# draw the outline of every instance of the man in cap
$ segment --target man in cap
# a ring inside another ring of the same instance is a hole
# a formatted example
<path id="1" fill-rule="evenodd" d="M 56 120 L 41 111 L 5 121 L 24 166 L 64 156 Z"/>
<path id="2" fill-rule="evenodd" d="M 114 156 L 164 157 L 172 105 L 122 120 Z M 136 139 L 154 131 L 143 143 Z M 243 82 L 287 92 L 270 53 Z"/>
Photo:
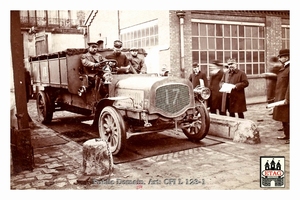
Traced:
<path id="1" fill-rule="evenodd" d="M 140 58 L 138 55 L 138 48 L 134 47 L 133 47 L 131 48 L 130 49 L 130 53 L 131 55 L 129 59 L 131 65 L 135 71 L 139 74 L 146 74 L 147 72 L 146 66 L 144 60 L 145 59 Z"/>
<path id="2" fill-rule="evenodd" d="M 122 53 L 122 42 L 119 40 L 115 40 L 114 42 L 113 53 L 106 56 L 105 58 L 108 59 L 113 59 L 117 61 L 117 63 L 115 67 L 117 68 L 117 73 L 119 74 L 134 73 L 130 71 L 131 66 L 129 60 L 126 55 Z"/>
<path id="3" fill-rule="evenodd" d="M 192 83 L 194 89 L 195 88 L 199 85 L 203 86 L 208 87 L 208 81 L 205 73 L 201 72 L 201 69 L 198 63 L 196 62 L 194 62 L 192 66 L 193 68 L 193 72 L 190 74 L 189 79 Z"/>
<path id="4" fill-rule="evenodd" d="M 105 60 L 102 55 L 98 52 L 98 44 L 95 42 L 89 42 L 88 45 L 88 52 L 84 54 L 81 55 L 81 62 L 83 67 L 80 70 L 80 74 L 89 76 L 88 77 L 88 84 L 87 88 L 81 87 L 78 92 L 79 96 L 81 96 L 84 91 L 85 90 L 89 88 L 94 87 L 96 91 L 97 90 L 99 89 L 99 84 L 102 78 L 104 73 L 102 70 L 102 66 L 104 66 L 103 60 L 104 62 Z"/>
<path id="5" fill-rule="evenodd" d="M 231 90 L 227 92 L 223 92 L 222 99 L 222 104 L 221 111 L 225 113 L 227 109 L 231 117 L 235 117 L 235 113 L 238 113 L 238 117 L 240 118 L 244 118 L 244 116 L 243 112 L 247 111 L 246 104 L 245 92 L 244 90 L 249 84 L 248 79 L 245 73 L 237 68 L 237 64 L 235 59 L 231 58 L 230 57 L 227 61 L 227 65 L 229 70 L 225 72 L 220 83 L 220 87 L 221 86 L 225 83 L 226 83 L 231 86 Z"/>
<path id="6" fill-rule="evenodd" d="M 289 69 L 290 63 L 290 54 L 289 49 L 280 49 L 278 57 L 279 61 L 283 64 L 281 68 L 277 73 L 277 79 L 275 91 L 275 102 L 284 100 L 284 105 L 282 105 L 274 107 L 273 112 L 273 119 L 277 121 L 281 121 L 283 126 L 283 128 L 284 136 L 276 138 L 282 140 L 286 140 L 286 144 L 289 144 L 290 134 L 290 122 L 289 113 L 290 115 L 289 108 L 289 77 L 290 67 Z"/>

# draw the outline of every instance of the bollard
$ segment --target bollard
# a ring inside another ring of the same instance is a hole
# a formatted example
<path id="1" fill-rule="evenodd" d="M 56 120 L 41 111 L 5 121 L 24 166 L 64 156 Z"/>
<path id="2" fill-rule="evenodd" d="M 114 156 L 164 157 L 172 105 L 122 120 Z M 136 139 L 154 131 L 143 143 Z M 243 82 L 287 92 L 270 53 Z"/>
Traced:
<path id="1" fill-rule="evenodd" d="M 83 174 L 89 176 L 110 177 L 111 174 L 113 170 L 113 157 L 108 144 L 105 140 L 98 138 L 94 139 L 92 139 L 87 141 L 83 143 Z"/>

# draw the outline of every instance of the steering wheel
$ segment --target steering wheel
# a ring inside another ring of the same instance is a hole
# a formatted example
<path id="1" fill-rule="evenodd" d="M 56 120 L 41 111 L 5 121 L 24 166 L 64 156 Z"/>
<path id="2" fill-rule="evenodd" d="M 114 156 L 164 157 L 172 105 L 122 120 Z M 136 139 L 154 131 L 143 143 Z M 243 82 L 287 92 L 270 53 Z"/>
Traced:
<path id="1" fill-rule="evenodd" d="M 101 64 L 102 67 L 103 65 L 102 70 L 104 71 L 108 71 L 112 73 L 116 73 L 117 71 L 117 66 L 116 68 L 117 62 L 117 61 L 113 59 L 110 59 L 108 60 L 103 61 L 99 64 Z"/>

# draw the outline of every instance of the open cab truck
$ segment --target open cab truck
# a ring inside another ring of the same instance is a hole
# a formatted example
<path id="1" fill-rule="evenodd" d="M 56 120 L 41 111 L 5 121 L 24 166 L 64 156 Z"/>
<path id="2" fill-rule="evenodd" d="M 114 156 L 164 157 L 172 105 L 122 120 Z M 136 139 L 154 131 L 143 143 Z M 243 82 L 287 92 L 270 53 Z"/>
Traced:
<path id="1" fill-rule="evenodd" d="M 112 155 L 120 154 L 126 147 L 126 140 L 134 135 L 144 134 L 163 131 L 169 129 L 180 128 L 187 137 L 192 141 L 198 141 L 202 139 L 207 135 L 210 124 L 210 118 L 206 107 L 204 101 L 208 99 L 210 95 L 210 90 L 205 87 L 198 87 L 193 89 L 192 85 L 189 80 L 182 78 L 161 76 L 150 74 L 112 74 L 112 80 L 110 85 L 99 85 L 100 91 L 98 91 L 93 88 L 87 88 L 87 77 L 81 74 L 80 70 L 82 66 L 80 58 L 82 54 L 88 51 L 85 49 L 67 49 L 60 52 L 45 55 L 41 55 L 29 58 L 32 87 L 36 93 L 36 102 L 38 113 L 42 123 L 46 124 L 51 122 L 54 112 L 65 110 L 71 112 L 88 116 L 93 116 L 93 125 L 98 126 L 99 137 L 108 141 Z M 105 49 L 99 52 L 104 58 L 107 54 L 112 53 L 112 49 Z M 82 93 L 78 93 L 83 87 L 87 89 Z M 144 56 L 141 53 L 137 56 Z M 139 50 L 143 53 L 143 48 Z"/>

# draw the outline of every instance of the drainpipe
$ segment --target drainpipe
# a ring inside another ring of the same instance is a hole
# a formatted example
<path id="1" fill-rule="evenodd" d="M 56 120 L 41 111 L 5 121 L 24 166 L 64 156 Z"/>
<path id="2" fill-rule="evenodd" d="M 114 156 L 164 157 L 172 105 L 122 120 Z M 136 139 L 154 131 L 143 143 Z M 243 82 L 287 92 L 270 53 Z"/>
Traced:
<path id="1" fill-rule="evenodd" d="M 184 59 L 184 34 L 183 30 L 184 22 L 185 11 L 179 10 L 181 11 L 176 11 L 176 13 L 180 21 L 180 58 L 181 64 L 180 68 L 181 74 L 179 75 L 183 78 L 185 78 L 185 74 Z"/>
<path id="2" fill-rule="evenodd" d="M 117 10 L 117 14 L 118 26 L 118 37 L 120 40 L 120 12 L 121 11 Z"/>

